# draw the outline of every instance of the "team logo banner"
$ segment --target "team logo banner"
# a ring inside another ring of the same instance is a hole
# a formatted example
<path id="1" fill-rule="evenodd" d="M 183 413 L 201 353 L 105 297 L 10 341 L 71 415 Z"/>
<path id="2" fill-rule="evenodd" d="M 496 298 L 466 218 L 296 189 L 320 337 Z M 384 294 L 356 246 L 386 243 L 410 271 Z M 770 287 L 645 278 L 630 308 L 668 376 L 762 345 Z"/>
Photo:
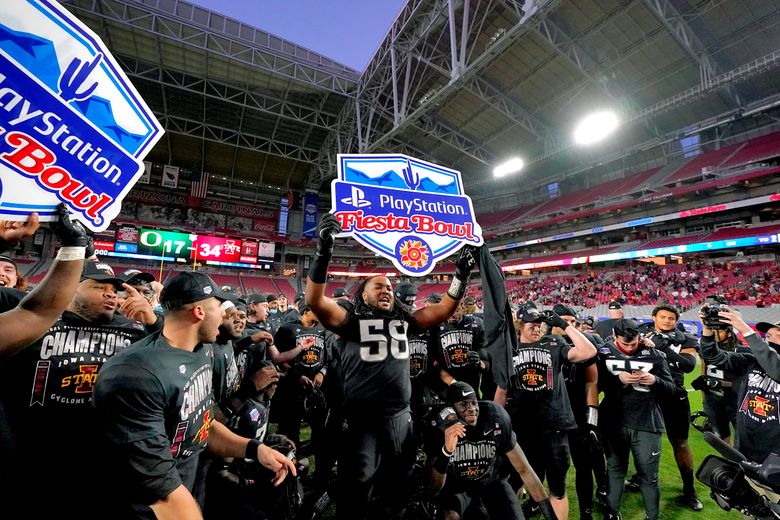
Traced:
<path id="1" fill-rule="evenodd" d="M 7 0 L 0 12 L 0 219 L 20 220 L 37 210 L 42 220 L 52 220 L 54 207 L 63 201 L 73 215 L 94 231 L 104 230 L 119 213 L 122 199 L 144 172 L 143 159 L 163 134 L 162 128 L 101 41 L 93 32 L 55 2 L 46 0 Z"/>
<path id="2" fill-rule="evenodd" d="M 331 189 L 333 205 L 331 212 L 338 218 L 345 233 L 376 253 L 392 261 L 401 272 L 413 276 L 422 276 L 432 271 L 436 262 L 456 252 L 465 244 L 482 245 L 481 229 L 475 218 L 471 199 L 464 194 L 460 172 L 403 155 L 349 155 L 339 154 L 338 159 L 338 178 L 332 182 Z"/>

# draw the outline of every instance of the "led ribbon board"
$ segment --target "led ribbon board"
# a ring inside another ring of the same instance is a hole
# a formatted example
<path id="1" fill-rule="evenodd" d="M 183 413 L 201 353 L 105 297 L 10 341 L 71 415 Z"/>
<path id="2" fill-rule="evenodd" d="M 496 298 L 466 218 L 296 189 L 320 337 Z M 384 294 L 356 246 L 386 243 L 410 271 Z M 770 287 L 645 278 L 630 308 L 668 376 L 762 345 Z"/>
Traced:
<path id="1" fill-rule="evenodd" d="M 464 192 L 459 172 L 403 155 L 351 155 L 339 154 L 338 159 L 338 177 L 331 183 L 332 213 L 340 220 L 345 235 L 351 236 L 367 248 L 392 261 L 398 270 L 410 276 L 422 276 L 432 271 L 436 262 L 456 252 L 465 244 L 483 245 L 481 228 L 476 221 L 471 200 Z"/>
<path id="2" fill-rule="evenodd" d="M 46 0 L 6 0 L 0 10 L 0 219 L 24 220 L 30 212 L 37 211 L 42 221 L 53 220 L 55 206 L 62 201 L 74 215 L 93 231 L 103 231 L 119 212 L 122 200 L 144 171 L 142 160 L 164 133 L 162 128 L 100 39 L 76 18 L 55 2 Z"/>

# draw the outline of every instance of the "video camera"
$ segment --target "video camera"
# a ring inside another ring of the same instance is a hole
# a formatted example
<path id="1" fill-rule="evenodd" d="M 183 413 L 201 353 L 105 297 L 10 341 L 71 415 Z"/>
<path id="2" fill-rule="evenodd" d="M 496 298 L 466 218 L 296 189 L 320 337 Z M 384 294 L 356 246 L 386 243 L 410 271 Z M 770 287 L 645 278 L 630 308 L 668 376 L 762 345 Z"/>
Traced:
<path id="1" fill-rule="evenodd" d="M 712 295 L 707 297 L 705 301 L 709 304 L 701 309 L 703 317 L 702 319 L 703 325 L 711 329 L 716 330 L 728 329 L 731 326 L 720 319 L 719 313 L 726 310 L 727 301 L 723 296 L 717 295 Z"/>
<path id="2" fill-rule="evenodd" d="M 780 455 L 772 453 L 760 464 L 749 461 L 738 451 L 734 449 L 713 433 L 707 431 L 703 432 L 704 440 L 726 458 L 710 455 L 705 458 L 696 473 L 696 478 L 710 488 L 712 497 L 721 508 L 727 511 L 735 509 L 744 514 L 760 520 L 780 520 Z"/>

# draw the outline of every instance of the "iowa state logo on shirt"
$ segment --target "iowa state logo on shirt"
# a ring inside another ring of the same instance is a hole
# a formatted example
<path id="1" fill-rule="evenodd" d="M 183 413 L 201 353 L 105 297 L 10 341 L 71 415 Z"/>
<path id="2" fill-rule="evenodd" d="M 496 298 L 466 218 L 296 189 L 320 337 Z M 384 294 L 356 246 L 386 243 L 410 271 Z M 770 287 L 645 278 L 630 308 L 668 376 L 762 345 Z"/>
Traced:
<path id="1" fill-rule="evenodd" d="M 747 392 L 740 406 L 740 412 L 745 414 L 750 418 L 755 421 L 762 424 L 768 422 L 777 423 L 780 419 L 780 383 L 776 382 L 766 375 L 756 371 L 752 371 L 748 377 L 748 385 Z"/>
<path id="2" fill-rule="evenodd" d="M 332 213 L 339 219 L 345 234 L 353 237 L 367 248 L 388 259 L 403 273 L 412 276 L 422 276 L 432 271 L 437 261 L 456 252 L 465 244 L 482 245 L 481 227 L 476 221 L 471 200 L 464 192 L 459 172 L 400 154 L 384 155 L 354 155 L 338 154 L 338 178 L 331 184 L 332 202 Z"/>

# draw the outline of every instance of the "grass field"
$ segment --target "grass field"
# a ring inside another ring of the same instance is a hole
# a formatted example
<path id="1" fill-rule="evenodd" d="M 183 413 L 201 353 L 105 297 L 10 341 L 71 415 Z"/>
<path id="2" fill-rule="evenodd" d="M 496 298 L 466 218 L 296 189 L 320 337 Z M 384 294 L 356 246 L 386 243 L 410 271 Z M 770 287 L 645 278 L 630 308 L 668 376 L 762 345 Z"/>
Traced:
<path id="1" fill-rule="evenodd" d="M 681 505 L 678 501 L 682 486 L 671 446 L 664 435 L 661 464 L 659 474 L 661 486 L 661 520 L 733 520 L 743 518 L 740 513 L 733 511 L 727 512 L 721 509 L 711 498 L 707 487 L 696 480 L 696 489 L 704 507 L 703 511 L 695 512 Z M 621 511 L 624 520 L 644 520 L 644 509 L 640 492 L 627 492 L 623 496 Z M 689 442 L 694 455 L 694 471 L 706 455 L 717 453 L 704 440 L 701 433 L 691 427 Z M 570 502 L 570 520 L 579 519 L 579 511 L 574 483 L 574 468 L 571 467 L 568 477 L 568 491 Z M 702 402 L 701 393 L 697 391 L 690 391 L 689 396 L 693 413 L 702 410 Z M 697 363 L 696 369 L 686 377 L 686 385 L 690 389 L 690 381 L 700 374 L 700 367 Z M 601 519 L 602 515 L 598 505 L 596 503 L 593 517 Z M 326 512 L 325 519 L 334 518 L 333 506 Z M 308 438 L 308 427 L 304 427 L 302 438 Z M 633 466 L 629 464 L 629 476 L 634 473 Z M 543 518 L 536 515 L 536 519 Z"/>

